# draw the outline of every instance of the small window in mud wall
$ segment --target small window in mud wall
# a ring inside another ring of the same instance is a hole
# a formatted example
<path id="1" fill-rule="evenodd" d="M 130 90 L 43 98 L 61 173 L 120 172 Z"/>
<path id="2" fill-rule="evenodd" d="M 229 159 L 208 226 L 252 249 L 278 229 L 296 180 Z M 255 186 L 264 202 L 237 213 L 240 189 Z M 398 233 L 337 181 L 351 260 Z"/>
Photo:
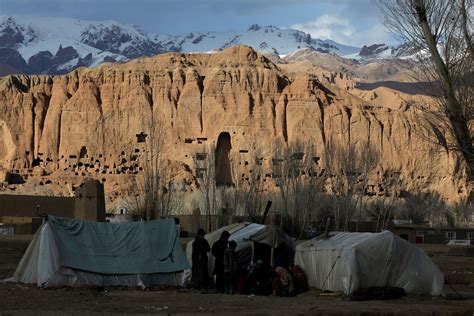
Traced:
<path id="1" fill-rule="evenodd" d="M 146 142 L 147 133 L 146 135 L 144 132 L 140 132 L 142 133 L 136 134 L 137 139 L 137 143 L 142 143 Z"/>
<path id="2" fill-rule="evenodd" d="M 447 241 L 454 240 L 456 239 L 456 232 L 454 231 L 449 231 L 445 232 L 445 237 Z"/>
<path id="3" fill-rule="evenodd" d="M 196 160 L 202 161 L 207 159 L 207 153 L 196 153 Z"/>
<path id="4" fill-rule="evenodd" d="M 297 160 L 299 161 L 303 160 L 304 156 L 304 153 L 302 152 L 297 152 L 293 153 L 291 157 L 293 160 Z"/>
<path id="5" fill-rule="evenodd" d="M 283 159 L 272 158 L 272 163 L 275 167 L 276 166 L 280 165 L 283 160 Z"/>
<path id="6" fill-rule="evenodd" d="M 128 213 L 127 210 L 128 212 L 127 208 L 123 207 L 122 207 L 119 209 L 120 215 L 126 215 Z"/>
<path id="7" fill-rule="evenodd" d="M 204 176 L 205 171 L 206 173 L 207 168 L 196 168 L 196 178 L 198 179 L 202 179 Z"/>
<path id="8" fill-rule="evenodd" d="M 416 235 L 415 238 L 415 244 L 423 244 L 424 242 L 424 235 Z"/>
<path id="9" fill-rule="evenodd" d="M 473 244 L 474 240 L 474 232 L 467 232 L 467 236 L 466 239 L 471 241 L 471 244 Z"/>

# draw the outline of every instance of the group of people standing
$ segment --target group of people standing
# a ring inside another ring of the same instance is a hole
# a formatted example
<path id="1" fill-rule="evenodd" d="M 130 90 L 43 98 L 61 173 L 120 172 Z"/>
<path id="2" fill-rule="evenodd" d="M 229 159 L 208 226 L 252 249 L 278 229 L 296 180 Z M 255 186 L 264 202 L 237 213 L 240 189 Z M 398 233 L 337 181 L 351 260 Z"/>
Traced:
<path id="1" fill-rule="evenodd" d="M 215 282 L 217 290 L 226 294 L 233 294 L 239 271 L 236 249 L 238 244 L 234 241 L 229 241 L 230 234 L 228 231 L 224 231 L 218 240 L 213 244 L 212 249 L 207 241 L 204 237 L 205 233 L 203 229 L 199 229 L 197 233 L 196 238 L 193 243 L 192 252 L 192 282 L 197 289 L 207 289 L 209 285 L 208 260 L 209 251 L 215 257 L 213 274 L 216 278 Z"/>
<path id="2" fill-rule="evenodd" d="M 192 283 L 195 288 L 207 290 L 210 284 L 208 266 L 208 253 L 210 252 L 214 258 L 214 269 L 212 274 L 215 275 L 215 287 L 219 292 L 227 294 L 233 294 L 242 271 L 239 266 L 236 252 L 237 244 L 234 240 L 229 241 L 230 233 L 227 231 L 222 232 L 220 238 L 213 244 L 211 248 L 208 242 L 204 237 L 205 233 L 203 229 L 199 229 L 192 245 Z M 250 265 L 248 271 L 243 277 L 245 280 L 242 292 L 247 294 L 264 295 L 290 296 L 298 294 L 307 290 L 308 286 L 306 276 L 299 266 L 294 266 L 290 271 L 280 266 L 273 269 L 269 265 L 265 265 L 261 259 Z"/>

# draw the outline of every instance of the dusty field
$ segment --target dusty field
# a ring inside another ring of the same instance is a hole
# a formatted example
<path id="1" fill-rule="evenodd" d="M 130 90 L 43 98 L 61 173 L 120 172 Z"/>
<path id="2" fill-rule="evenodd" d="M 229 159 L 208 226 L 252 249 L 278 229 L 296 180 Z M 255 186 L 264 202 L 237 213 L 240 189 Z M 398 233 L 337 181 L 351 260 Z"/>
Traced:
<path id="1" fill-rule="evenodd" d="M 141 314 L 183 315 L 193 313 L 227 315 L 237 314 L 256 315 L 341 315 L 443 315 L 447 314 L 466 315 L 474 315 L 474 290 L 467 286 L 464 281 L 457 285 L 457 279 L 452 279 L 453 283 L 446 286 L 446 292 L 449 298 L 414 297 L 410 296 L 398 300 L 354 302 L 345 297 L 323 293 L 314 290 L 292 298 L 262 297 L 249 297 L 242 295 L 203 294 L 188 290 L 164 289 L 149 291 L 144 291 L 133 289 L 107 289 L 103 292 L 92 289 L 54 289 L 44 290 L 31 286 L 15 284 L 0 284 L 0 315 L 63 315 L 128 314 L 132 313 Z M 474 258 L 452 257 L 446 255 L 447 249 L 436 247 L 426 250 L 447 276 L 454 274 L 469 278 L 474 271 Z M 3 278 L 12 273 L 28 243 L 28 238 L 0 237 L 0 277 Z M 461 298 L 457 292 L 464 298 L 459 300 L 453 298 Z"/>
<path id="2" fill-rule="evenodd" d="M 427 253 L 442 271 L 445 277 L 445 281 L 447 289 L 453 289 L 464 288 L 463 285 L 466 286 L 474 291 L 474 257 L 452 256 L 448 256 L 447 254 L 450 247 L 443 245 L 421 245 L 421 248 Z"/>

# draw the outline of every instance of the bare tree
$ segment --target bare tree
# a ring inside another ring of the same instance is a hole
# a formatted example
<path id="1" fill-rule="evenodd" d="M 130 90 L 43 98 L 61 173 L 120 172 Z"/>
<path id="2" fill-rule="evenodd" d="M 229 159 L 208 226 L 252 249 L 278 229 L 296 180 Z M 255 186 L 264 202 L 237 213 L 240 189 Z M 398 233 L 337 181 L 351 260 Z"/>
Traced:
<path id="1" fill-rule="evenodd" d="M 393 218 L 398 207 L 400 203 L 399 195 L 402 189 L 402 183 L 399 172 L 391 171 L 390 170 L 385 172 L 383 177 L 382 184 L 384 191 L 384 197 L 378 201 L 377 205 L 376 203 L 378 213 L 377 211 L 375 214 L 377 219 L 377 224 L 376 231 L 381 231 L 387 229 L 390 222 Z"/>
<path id="2" fill-rule="evenodd" d="M 318 195 L 323 192 L 324 177 L 320 176 L 317 165 L 319 161 L 320 157 L 317 157 L 315 145 L 311 142 L 298 142 L 293 151 L 291 158 L 293 165 L 297 166 L 298 170 L 295 170 L 295 177 L 291 178 L 290 182 L 293 188 L 294 208 L 294 225 L 298 231 L 297 239 L 301 239 L 304 232 L 308 230 L 311 215 L 318 217 L 320 214 L 317 213 L 314 205 L 318 203 Z"/>
<path id="3" fill-rule="evenodd" d="M 211 218 L 213 215 L 217 215 L 217 197 L 215 161 L 215 145 L 210 145 L 202 152 L 196 153 L 194 157 L 193 157 L 195 169 L 195 175 L 198 189 L 201 194 L 203 205 L 204 213 L 206 224 L 206 229 L 211 232 L 212 226 Z"/>
<path id="4" fill-rule="evenodd" d="M 337 202 L 332 195 L 325 192 L 318 192 L 314 198 L 316 202 L 314 205 L 310 214 L 310 221 L 308 229 L 312 228 L 317 230 L 321 231 L 325 229 L 329 219 L 334 218 L 334 211 L 337 206 Z M 325 178 L 320 176 L 320 179 L 322 180 Z M 328 224 L 331 225 L 331 223 Z"/>
<path id="5" fill-rule="evenodd" d="M 164 141 L 166 136 L 161 119 L 152 114 L 150 118 L 144 118 L 142 122 L 144 129 L 140 136 L 140 143 L 143 144 L 143 150 L 129 170 L 134 170 L 134 174 L 131 178 L 131 190 L 133 191 L 132 198 L 129 202 L 133 209 L 133 213 L 138 215 L 147 220 L 168 216 L 172 213 L 179 210 L 181 204 L 180 193 L 173 178 L 177 175 L 173 174 L 171 166 L 172 162 L 164 157 Z M 140 166 L 143 172 L 138 172 Z"/>
<path id="6" fill-rule="evenodd" d="M 289 146 L 277 145 L 274 151 L 273 166 L 273 178 L 278 189 L 280 201 L 280 207 L 282 211 L 282 222 L 284 227 L 295 237 L 300 238 L 305 230 L 307 230 L 310 220 L 310 214 L 314 214 L 316 200 L 318 193 L 322 191 L 323 178 L 319 177 L 316 166 L 317 160 L 314 143 L 310 142 L 297 141 Z"/>
<path id="7" fill-rule="evenodd" d="M 473 1 L 471 0 L 461 0 L 460 7 L 462 32 L 468 48 L 469 48 L 471 56 L 472 58 L 474 55 L 474 47 L 472 43 L 472 36 L 470 28 L 471 23 L 468 11 L 470 13 L 473 7 Z"/>
<path id="8" fill-rule="evenodd" d="M 232 164 L 234 183 L 234 188 L 230 190 L 234 193 L 234 208 L 237 212 L 241 211 L 249 217 L 250 221 L 255 222 L 258 217 L 262 215 L 268 196 L 264 180 L 265 176 L 263 168 L 263 160 L 259 151 L 255 151 L 249 161 L 245 161 L 243 167 L 239 158 L 237 157 L 233 157 Z"/>
<path id="9" fill-rule="evenodd" d="M 355 198 L 355 206 L 358 211 L 357 215 L 356 230 L 357 232 L 359 229 L 359 223 L 362 219 L 362 214 L 366 215 L 364 210 L 365 208 L 365 201 L 364 197 L 366 197 L 368 193 L 367 191 L 370 177 L 378 165 L 380 161 L 380 154 L 368 140 L 367 144 L 362 146 L 356 153 L 355 159 L 359 162 L 356 163 L 357 167 L 356 172 L 358 171 L 358 175 L 354 189 L 356 195 Z M 373 191 L 372 194 L 376 194 Z"/>
<path id="10" fill-rule="evenodd" d="M 453 136 L 454 141 L 449 143 L 450 147 L 460 151 L 467 165 L 468 178 L 472 181 L 474 174 L 474 155 L 471 136 L 467 122 L 472 119 L 473 83 L 472 76 L 473 62 L 471 24 L 467 13 L 472 6 L 471 0 L 374 0 L 382 10 L 386 26 L 405 43 L 409 43 L 417 52 L 418 64 L 426 81 L 431 82 L 431 88 L 434 96 L 439 95 L 438 91 L 442 92 L 438 99 L 439 111 L 430 110 L 432 114 L 440 115 L 437 124 L 443 124 L 447 118 L 447 128 Z"/>
<path id="11" fill-rule="evenodd" d="M 172 173 L 170 167 L 169 168 L 170 161 L 167 161 L 168 163 L 165 168 L 162 172 L 161 180 L 161 196 L 159 200 L 159 217 L 168 217 L 172 214 L 179 212 L 182 206 L 182 201 L 183 191 L 179 184 L 175 179 L 175 174 Z"/>
<path id="12" fill-rule="evenodd" d="M 455 217 L 456 225 L 456 226 L 461 227 L 468 227 L 469 224 L 473 215 L 474 215 L 474 206 L 472 202 L 467 199 L 463 199 L 452 205 L 452 212 Z"/>
<path id="13" fill-rule="evenodd" d="M 326 145 L 324 158 L 326 159 L 324 165 L 326 175 L 328 179 L 329 192 L 337 202 L 334 211 L 334 215 L 336 230 L 342 229 L 347 230 L 349 220 L 355 217 L 357 209 L 357 219 L 361 220 L 363 197 L 365 196 L 370 175 L 377 165 L 379 161 L 379 154 L 370 143 L 358 149 L 354 143 L 350 143 L 344 146 L 337 143 L 330 139 Z"/>
<path id="14" fill-rule="evenodd" d="M 134 191 L 132 204 L 134 208 L 134 212 L 148 220 L 156 219 L 160 216 L 161 204 L 161 200 L 163 193 L 163 166 L 164 162 L 162 157 L 162 153 L 164 137 L 164 132 L 160 120 L 156 119 L 153 115 L 148 119 L 143 119 L 142 124 L 145 130 L 142 133 L 140 141 L 144 147 L 142 155 L 138 157 L 136 163 L 142 167 L 143 171 L 141 175 L 137 173 L 132 177 L 131 181 L 132 190 Z"/>
<path id="15" fill-rule="evenodd" d="M 291 222 L 290 209 L 290 197 L 291 189 L 289 181 L 291 172 L 292 172 L 291 167 L 286 160 L 288 155 L 288 151 L 286 145 L 282 142 L 275 144 L 274 153 L 272 160 L 272 178 L 274 182 L 278 189 L 280 201 L 279 205 L 281 209 L 281 219 L 283 228 L 287 230 Z M 294 228 L 289 228 L 292 230 Z"/>
<path id="16" fill-rule="evenodd" d="M 454 226 L 454 220 L 451 214 L 449 206 L 444 201 L 440 195 L 436 192 L 421 192 L 409 196 L 405 199 L 404 204 L 397 216 L 403 219 L 411 220 L 413 224 L 422 224 L 429 223 L 430 226 L 435 227 Z"/>

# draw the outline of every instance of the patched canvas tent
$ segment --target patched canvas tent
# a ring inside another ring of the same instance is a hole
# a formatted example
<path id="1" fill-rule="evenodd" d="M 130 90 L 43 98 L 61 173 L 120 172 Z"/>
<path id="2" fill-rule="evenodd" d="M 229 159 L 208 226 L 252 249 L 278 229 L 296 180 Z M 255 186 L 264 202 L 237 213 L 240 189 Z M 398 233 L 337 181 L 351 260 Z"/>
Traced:
<path id="1" fill-rule="evenodd" d="M 227 231 L 231 234 L 229 240 L 235 240 L 238 245 L 236 250 L 238 257 L 239 265 L 243 268 L 247 267 L 252 262 L 261 259 L 268 264 L 287 266 L 293 264 L 295 249 L 295 242 L 277 226 L 271 225 L 264 225 L 253 223 L 238 223 L 222 227 L 205 235 L 206 239 L 212 248 L 213 243 L 219 239 L 223 231 Z M 192 241 L 187 244 L 186 255 L 190 263 L 192 255 Z M 209 254 L 209 273 L 212 273 L 214 264 L 213 256 Z"/>
<path id="2" fill-rule="evenodd" d="M 33 284 L 44 287 L 65 286 L 79 287 L 86 286 L 94 287 L 101 286 L 139 286 L 143 287 L 153 285 L 179 285 L 181 281 L 181 271 L 190 268 L 180 244 L 177 230 L 173 219 L 116 224 L 95 222 L 49 216 L 47 221 L 39 228 L 19 264 L 12 278 L 4 281 L 19 282 Z"/>
<path id="3" fill-rule="evenodd" d="M 299 244 L 296 249 L 295 263 L 301 266 L 307 274 L 309 285 L 320 289 L 349 294 L 358 289 L 373 287 L 383 287 L 390 286 L 403 288 L 407 294 L 429 294 L 435 296 L 442 294 L 444 280 L 443 275 L 434 263 L 421 249 L 388 231 L 379 233 L 348 233 L 344 232 L 332 233 L 328 239 L 316 238 Z"/>

